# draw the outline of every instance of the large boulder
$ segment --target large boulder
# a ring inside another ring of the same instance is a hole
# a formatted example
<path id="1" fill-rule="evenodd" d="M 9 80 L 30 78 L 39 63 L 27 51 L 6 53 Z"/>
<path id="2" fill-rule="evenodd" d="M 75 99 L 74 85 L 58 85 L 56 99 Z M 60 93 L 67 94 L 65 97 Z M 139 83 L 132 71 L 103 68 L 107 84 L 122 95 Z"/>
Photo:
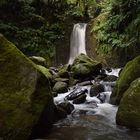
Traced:
<path id="1" fill-rule="evenodd" d="M 111 103 L 117 105 L 119 104 L 122 97 L 125 91 L 127 90 L 131 83 L 133 81 L 137 78 L 140 77 L 140 55 L 134 59 L 126 64 L 126 65 L 122 71 L 119 78 L 118 79 L 114 89 L 111 95 L 110 102 Z"/>
<path id="2" fill-rule="evenodd" d="M 88 76 L 92 77 L 91 76 L 91 75 L 96 76 L 101 73 L 100 72 L 100 71 L 102 67 L 101 63 L 100 63 L 96 61 L 94 61 L 86 55 L 84 54 L 80 54 L 80 55 L 76 57 L 72 65 L 71 70 L 73 73 L 73 75 L 74 77 L 79 79 L 84 78 Z"/>
<path id="3" fill-rule="evenodd" d="M 117 124 L 129 127 L 130 128 L 140 128 L 140 78 L 137 79 L 131 83 L 130 87 L 125 91 L 124 95 L 121 100 L 118 110 L 116 117 L 116 120 Z"/>
<path id="4" fill-rule="evenodd" d="M 54 109 L 53 99 L 51 95 L 48 77 L 42 73 L 38 67 L 22 53 L 10 42 L 0 34 L 0 138 L 6 140 L 27 140 L 30 135 L 30 139 L 35 138 L 47 131 L 51 125 L 53 121 L 53 107 Z"/>

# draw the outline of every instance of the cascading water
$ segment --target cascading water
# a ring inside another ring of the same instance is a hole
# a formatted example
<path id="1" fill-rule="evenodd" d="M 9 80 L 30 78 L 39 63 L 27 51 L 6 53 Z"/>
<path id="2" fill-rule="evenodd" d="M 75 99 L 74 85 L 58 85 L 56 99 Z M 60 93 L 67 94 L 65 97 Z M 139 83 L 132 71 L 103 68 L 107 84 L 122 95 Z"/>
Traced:
<path id="1" fill-rule="evenodd" d="M 87 24 L 83 23 L 78 23 L 74 25 L 73 30 L 71 35 L 70 46 L 70 53 L 69 62 L 67 63 L 72 64 L 74 59 L 75 59 L 75 57 L 81 53 L 86 54 L 85 43 L 86 41 L 85 40 L 86 36 L 85 38 L 86 30 L 86 28 Z"/>
<path id="2" fill-rule="evenodd" d="M 50 140 L 54 139 L 59 140 L 139 140 L 140 134 L 136 132 L 131 132 L 124 128 L 118 128 L 116 125 L 115 120 L 115 116 L 117 111 L 117 107 L 112 105 L 108 103 L 112 88 L 110 87 L 115 83 L 113 82 L 107 82 L 101 81 L 100 84 L 104 85 L 104 92 L 101 92 L 101 94 L 105 94 L 105 99 L 103 104 L 100 99 L 96 96 L 92 97 L 91 98 L 89 92 L 90 90 L 90 85 L 88 86 L 82 86 L 76 85 L 76 89 L 78 87 L 77 86 L 83 89 L 87 89 L 88 93 L 86 93 L 87 97 L 85 102 L 81 104 L 74 104 L 75 110 L 69 115 L 65 119 L 61 120 L 54 124 L 54 126 L 52 130 L 52 133 L 45 138 L 39 140 Z M 63 102 L 67 99 L 65 97 L 71 93 L 74 89 L 73 87 L 70 87 L 70 91 L 63 94 L 59 94 L 58 96 L 54 98 L 54 102 L 57 104 Z M 114 70 L 111 72 L 115 75 L 118 75 L 119 70 Z M 72 103 L 72 100 L 68 102 Z M 93 81 L 94 85 L 95 81 Z"/>
<path id="3" fill-rule="evenodd" d="M 61 120 L 54 124 L 54 126 L 50 135 L 43 139 L 38 139 L 41 140 L 50 140 L 54 139 L 59 140 L 109 140 L 139 140 L 140 134 L 140 133 L 133 132 L 129 132 L 127 129 L 123 128 L 119 128 L 116 126 L 115 119 L 116 114 L 118 107 L 113 105 L 109 104 L 109 99 L 112 91 L 112 87 L 114 87 L 115 81 L 113 82 L 99 81 L 94 79 L 94 80 L 87 83 L 90 83 L 95 84 L 99 84 L 103 85 L 104 91 L 100 92 L 100 93 L 93 97 L 90 95 L 90 91 L 91 85 L 85 86 L 80 86 L 80 84 L 73 87 L 68 87 L 71 89 L 67 92 L 62 94 L 58 94 L 58 96 L 54 98 L 54 102 L 57 104 L 67 101 L 69 101 L 69 103 L 73 104 L 75 109 L 74 109 L 72 113 L 65 118 L 66 119 Z M 81 53 L 82 53 L 86 54 L 85 45 L 85 38 L 86 24 L 82 23 L 78 23 L 80 24 L 75 24 L 73 30 L 71 37 L 70 55 L 69 64 L 72 64 L 75 57 Z M 75 91 L 75 89 L 78 94 L 79 90 L 88 91 L 88 94 L 87 92 L 85 93 L 86 97 L 85 101 L 83 103 L 79 104 L 74 104 L 74 102 L 73 101 L 68 99 L 69 95 Z M 120 69 L 113 69 L 110 71 L 106 71 L 107 76 L 108 75 L 113 75 L 118 76 L 119 74 Z"/>

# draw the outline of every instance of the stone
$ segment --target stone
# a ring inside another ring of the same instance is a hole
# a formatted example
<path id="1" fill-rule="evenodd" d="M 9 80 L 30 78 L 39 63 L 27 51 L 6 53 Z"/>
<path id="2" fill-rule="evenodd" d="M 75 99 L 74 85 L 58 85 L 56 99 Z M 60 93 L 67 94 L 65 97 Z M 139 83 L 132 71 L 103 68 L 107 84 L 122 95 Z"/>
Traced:
<path id="1" fill-rule="evenodd" d="M 105 91 L 104 86 L 105 85 L 99 84 L 93 84 L 95 85 L 91 86 L 90 91 L 90 97 L 96 96 L 100 93 Z"/>
<path id="2" fill-rule="evenodd" d="M 131 83 L 130 87 L 126 90 L 122 98 L 117 112 L 116 119 L 117 124 L 120 125 L 125 126 L 129 128 L 140 128 L 140 78 L 137 79 Z"/>
<path id="3" fill-rule="evenodd" d="M 66 64 L 60 68 L 58 72 L 59 77 L 64 78 L 69 78 L 69 69 L 70 69 L 68 64 Z"/>
<path id="4" fill-rule="evenodd" d="M 128 89 L 132 81 L 133 81 L 139 77 L 140 77 L 140 55 L 134 59 L 133 60 L 128 62 L 123 69 L 121 73 L 119 78 L 118 79 L 111 95 L 110 99 L 110 103 L 115 105 L 119 105 L 120 101 L 123 96 L 124 92 Z"/>
<path id="5" fill-rule="evenodd" d="M 87 95 L 85 94 L 83 94 L 77 97 L 77 98 L 73 100 L 73 104 L 80 104 L 85 102 L 86 100 Z"/>
<path id="6" fill-rule="evenodd" d="M 84 94 L 88 92 L 87 89 L 82 89 L 78 87 L 79 88 L 76 88 L 69 94 L 65 97 L 65 100 L 73 100 Z"/>
<path id="7" fill-rule="evenodd" d="M 62 102 L 61 104 L 60 102 L 57 106 L 61 108 L 67 112 L 67 114 L 69 114 L 74 110 L 74 106 L 69 102 Z"/>
<path id="8" fill-rule="evenodd" d="M 0 138 L 7 140 L 25 140 L 31 138 L 35 138 L 41 135 L 49 130 L 53 121 L 54 109 L 53 98 L 51 94 L 50 85 L 48 75 L 43 73 L 36 65 L 21 52 L 17 49 L 15 45 L 8 41 L 4 36 L 0 34 Z"/>
<path id="9" fill-rule="evenodd" d="M 91 78 L 91 75 L 96 76 L 99 74 L 100 74 L 100 70 L 102 69 L 102 66 L 100 62 L 94 61 L 86 55 L 84 54 L 80 54 L 80 55 L 76 57 L 71 67 L 71 70 L 73 74 L 73 77 L 78 79 L 87 78 L 89 75 Z"/>
<path id="10" fill-rule="evenodd" d="M 105 80 L 103 81 L 113 82 L 117 80 L 119 78 L 117 76 L 113 75 L 109 75 L 103 79 Z"/>
<path id="11" fill-rule="evenodd" d="M 90 81 L 86 81 L 76 84 L 79 86 L 83 86 L 92 85 L 92 82 Z"/>
<path id="12" fill-rule="evenodd" d="M 42 57 L 38 56 L 32 56 L 30 57 L 29 57 L 35 64 L 45 66 L 46 68 L 47 64 L 46 59 Z"/>
<path id="13" fill-rule="evenodd" d="M 56 82 L 53 88 L 53 91 L 59 93 L 63 93 L 68 92 L 68 87 L 67 83 L 63 82 Z"/>
<path id="14" fill-rule="evenodd" d="M 106 94 L 103 93 L 99 93 L 97 96 L 97 98 L 102 102 L 100 103 L 105 103 L 106 98 Z"/>
<path id="15" fill-rule="evenodd" d="M 67 78 L 55 78 L 54 81 L 57 82 L 64 82 L 68 84 L 69 84 L 69 79 Z"/>

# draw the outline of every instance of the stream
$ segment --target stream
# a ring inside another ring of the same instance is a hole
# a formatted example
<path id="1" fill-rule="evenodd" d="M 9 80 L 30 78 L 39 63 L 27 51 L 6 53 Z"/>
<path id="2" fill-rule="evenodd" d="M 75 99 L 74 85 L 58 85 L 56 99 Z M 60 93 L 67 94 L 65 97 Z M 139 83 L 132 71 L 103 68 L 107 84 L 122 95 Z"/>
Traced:
<path id="1" fill-rule="evenodd" d="M 139 131 L 135 131 L 127 129 L 124 127 L 117 126 L 115 122 L 115 118 L 118 107 L 113 105 L 109 104 L 109 98 L 112 90 L 111 85 L 115 83 L 110 82 L 106 82 L 100 81 L 104 85 L 105 91 L 103 94 L 106 95 L 105 102 L 103 103 L 96 97 L 90 97 L 89 94 L 90 86 L 83 86 L 79 88 L 88 89 L 87 97 L 86 98 L 86 102 L 82 104 L 74 104 L 75 109 L 74 110 L 71 114 L 67 116 L 67 118 L 61 120 L 54 124 L 50 134 L 45 137 L 46 138 L 38 139 L 39 140 L 138 140 L 140 139 L 140 135 Z M 54 103 L 59 103 L 64 101 L 66 96 L 70 93 L 73 88 L 74 87 L 71 87 L 69 92 L 63 94 L 59 94 L 58 96 L 54 98 Z M 120 69 L 115 69 L 117 70 L 112 70 L 112 72 L 106 74 L 110 75 L 114 75 L 118 76 L 118 73 Z"/>

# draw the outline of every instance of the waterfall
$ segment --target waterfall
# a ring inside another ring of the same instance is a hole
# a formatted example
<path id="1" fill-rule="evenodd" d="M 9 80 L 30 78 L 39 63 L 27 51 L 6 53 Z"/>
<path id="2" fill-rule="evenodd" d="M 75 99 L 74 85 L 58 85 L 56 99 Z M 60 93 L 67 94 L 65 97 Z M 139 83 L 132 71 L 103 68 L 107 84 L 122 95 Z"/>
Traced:
<path id="1" fill-rule="evenodd" d="M 77 55 L 82 54 L 80 53 L 86 54 L 85 43 L 86 45 L 85 41 L 86 43 L 85 39 L 86 29 L 87 24 L 83 23 L 78 23 L 74 25 L 73 30 L 71 35 L 70 46 L 70 53 L 69 62 L 67 63 L 72 64 L 73 62 L 73 61 Z"/>

